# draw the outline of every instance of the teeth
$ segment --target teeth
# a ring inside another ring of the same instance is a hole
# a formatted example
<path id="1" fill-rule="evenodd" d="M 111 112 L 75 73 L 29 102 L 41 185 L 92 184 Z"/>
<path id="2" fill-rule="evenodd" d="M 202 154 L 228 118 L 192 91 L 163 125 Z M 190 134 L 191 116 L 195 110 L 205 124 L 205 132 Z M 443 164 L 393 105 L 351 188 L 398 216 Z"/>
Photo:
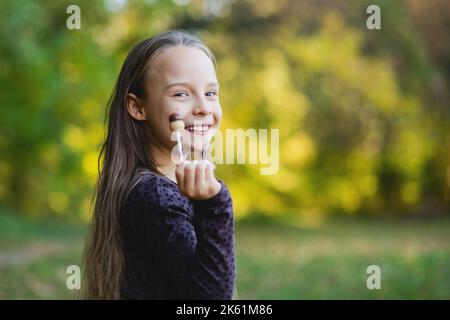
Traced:
<path id="1" fill-rule="evenodd" d="M 188 126 L 187 125 L 186 130 L 193 132 L 206 132 L 209 128 L 209 126 L 205 125 L 203 126 Z"/>

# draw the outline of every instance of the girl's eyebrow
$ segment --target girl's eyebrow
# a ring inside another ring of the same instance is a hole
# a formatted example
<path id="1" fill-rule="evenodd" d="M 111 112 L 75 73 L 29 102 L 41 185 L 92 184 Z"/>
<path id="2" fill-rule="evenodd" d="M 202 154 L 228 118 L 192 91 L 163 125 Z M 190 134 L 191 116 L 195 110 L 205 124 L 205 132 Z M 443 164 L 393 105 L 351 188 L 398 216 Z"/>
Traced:
<path id="1" fill-rule="evenodd" d="M 166 90 L 173 86 L 179 85 L 180 86 L 185 86 L 189 87 L 190 85 L 189 83 L 185 82 L 174 82 L 176 83 L 172 83 L 168 85 L 163 89 Z M 208 87 L 213 86 L 219 86 L 218 82 L 211 82 L 207 84 Z"/>

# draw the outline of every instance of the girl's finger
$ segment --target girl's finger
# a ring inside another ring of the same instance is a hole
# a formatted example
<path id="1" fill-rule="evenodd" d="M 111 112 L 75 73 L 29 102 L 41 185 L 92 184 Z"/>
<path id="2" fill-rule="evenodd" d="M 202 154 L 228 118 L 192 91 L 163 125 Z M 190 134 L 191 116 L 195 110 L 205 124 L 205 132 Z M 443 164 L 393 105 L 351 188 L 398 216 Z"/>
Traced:
<path id="1" fill-rule="evenodd" d="M 203 162 L 199 162 L 196 166 L 196 181 L 195 183 L 197 190 L 203 190 L 206 184 L 205 178 L 206 176 L 205 170 L 206 168 L 204 163 Z"/>
<path id="2" fill-rule="evenodd" d="M 187 163 L 185 167 L 184 178 L 184 186 L 186 191 L 189 192 L 189 191 L 192 192 L 195 190 L 195 164 L 191 163 Z"/>
<path id="3" fill-rule="evenodd" d="M 184 176 L 185 164 L 186 163 L 182 162 L 181 163 L 177 165 L 175 173 L 177 181 L 178 181 L 178 186 L 179 184 L 180 189 L 184 189 L 185 178 Z"/>
<path id="4" fill-rule="evenodd" d="M 214 175 L 214 171 L 215 167 L 214 164 L 210 163 L 206 165 L 206 174 L 205 179 L 208 184 L 212 183 L 215 179 Z"/>

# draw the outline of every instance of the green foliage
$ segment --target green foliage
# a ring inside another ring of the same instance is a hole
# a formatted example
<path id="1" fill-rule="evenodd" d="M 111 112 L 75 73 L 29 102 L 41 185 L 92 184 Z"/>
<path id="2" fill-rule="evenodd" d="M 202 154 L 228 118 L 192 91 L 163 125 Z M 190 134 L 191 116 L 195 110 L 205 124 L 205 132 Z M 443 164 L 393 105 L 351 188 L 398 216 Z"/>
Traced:
<path id="1" fill-rule="evenodd" d="M 128 1 L 123 8 L 110 7 L 114 1 L 95 2 L 79 1 L 82 17 L 82 30 L 68 30 L 65 26 L 67 2 L 13 0 L 0 2 L 0 85 L 2 92 L 0 99 L 0 198 L 3 204 L 25 214 L 39 216 L 50 214 L 88 219 L 91 197 L 97 173 L 97 157 L 102 137 L 105 106 L 125 55 L 134 43 L 157 32 L 170 28 L 184 28 L 201 36 L 217 55 L 221 88 L 221 102 L 224 113 L 223 128 L 280 128 L 280 171 L 274 176 L 261 176 L 256 165 L 232 165 L 219 167 L 219 173 L 230 186 L 234 197 L 237 217 L 260 212 L 265 215 L 286 214 L 295 216 L 298 223 L 320 224 L 327 213 L 340 212 L 365 214 L 450 213 L 450 132 L 449 99 L 435 89 L 443 84 L 448 93 L 449 66 L 431 58 L 430 44 L 421 35 L 411 13 L 413 3 L 392 1 L 255 1 L 215 2 L 224 6 L 212 7 L 195 0 L 186 6 L 170 1 Z M 369 3 L 380 4 L 382 11 L 382 30 L 372 31 L 365 28 L 365 9 Z"/>

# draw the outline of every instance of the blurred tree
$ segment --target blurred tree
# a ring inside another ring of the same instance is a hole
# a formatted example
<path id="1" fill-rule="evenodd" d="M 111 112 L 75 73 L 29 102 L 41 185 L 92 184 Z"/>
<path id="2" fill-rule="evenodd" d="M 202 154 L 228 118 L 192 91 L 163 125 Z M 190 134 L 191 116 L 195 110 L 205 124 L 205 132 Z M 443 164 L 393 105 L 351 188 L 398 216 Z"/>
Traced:
<path id="1" fill-rule="evenodd" d="M 82 17 L 82 30 L 67 30 L 66 23 L 68 2 L 6 0 L 0 3 L 0 84 L 2 92 L 0 99 L 0 198 L 3 204 L 29 215 L 57 214 L 73 217 L 88 217 L 91 196 L 97 173 L 97 157 L 102 136 L 105 105 L 126 53 L 137 41 L 168 28 L 184 28 L 202 37 L 216 54 L 219 64 L 218 75 L 222 85 L 223 128 L 280 128 L 280 170 L 276 176 L 261 176 L 258 165 L 221 166 L 220 170 L 233 193 L 238 216 L 253 214 L 288 214 L 310 223 L 320 223 L 325 214 L 336 212 L 375 214 L 428 213 L 450 213 L 450 141 L 448 40 L 448 1 L 438 1 L 428 4 L 413 0 L 395 1 L 260 0 L 232 1 L 225 0 L 203 1 L 162 0 L 130 1 L 107 0 L 94 3 L 86 0 L 78 1 Z M 382 30 L 367 31 L 365 8 L 370 4 L 379 4 L 382 10 Z"/>

